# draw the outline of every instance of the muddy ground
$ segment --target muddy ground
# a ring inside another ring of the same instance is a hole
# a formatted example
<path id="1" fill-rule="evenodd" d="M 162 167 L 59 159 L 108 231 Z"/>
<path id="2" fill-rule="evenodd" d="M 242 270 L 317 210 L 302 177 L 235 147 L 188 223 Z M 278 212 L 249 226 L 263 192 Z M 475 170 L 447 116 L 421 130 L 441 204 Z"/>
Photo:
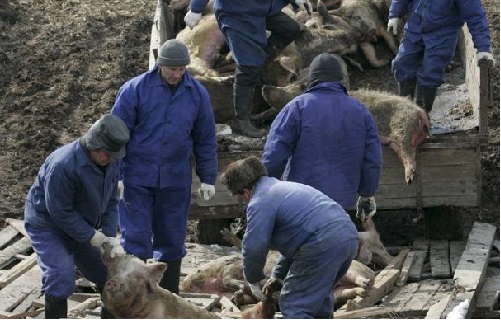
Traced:
<path id="1" fill-rule="evenodd" d="M 2 0 L 0 6 L 0 202 L 0 223 L 7 217 L 22 218 L 25 195 L 45 157 L 56 148 L 79 137 L 99 117 L 110 110 L 118 88 L 123 82 L 147 69 L 150 32 L 152 20 L 157 0 L 67 0 L 63 1 L 45 0 Z M 459 221 L 457 225 L 467 233 L 472 221 L 494 222 L 499 227 L 499 0 L 482 0 L 488 12 L 496 66 L 492 71 L 494 83 L 494 103 L 489 110 L 490 141 L 482 157 L 483 200 L 481 208 L 472 210 L 460 208 L 438 208 L 428 212 L 452 216 Z M 359 83 L 369 87 L 396 92 L 396 85 L 390 73 L 390 68 L 368 69 L 362 73 L 350 67 L 350 75 L 354 90 Z M 396 222 L 400 219 L 408 224 L 409 217 L 401 213 L 389 213 L 377 219 L 386 219 Z"/>

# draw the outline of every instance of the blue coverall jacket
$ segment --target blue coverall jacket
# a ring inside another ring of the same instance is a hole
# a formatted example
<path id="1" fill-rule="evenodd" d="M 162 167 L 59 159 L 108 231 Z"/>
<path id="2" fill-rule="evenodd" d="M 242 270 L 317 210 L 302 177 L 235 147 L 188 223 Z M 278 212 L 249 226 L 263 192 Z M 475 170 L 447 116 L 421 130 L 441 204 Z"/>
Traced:
<path id="1" fill-rule="evenodd" d="M 227 39 L 231 38 L 232 41 L 227 41 L 229 45 L 237 64 L 243 66 L 260 66 L 264 63 L 266 56 L 264 49 L 267 43 L 266 26 L 266 17 L 278 14 L 283 8 L 289 4 L 295 5 L 295 0 L 216 0 L 214 4 L 215 13 L 220 29 Z M 191 0 L 191 11 L 197 13 L 204 12 L 209 0 Z"/>
<path id="2" fill-rule="evenodd" d="M 158 188 L 177 187 L 190 187 L 192 182 L 191 155 L 195 155 L 196 172 L 201 182 L 214 185 L 217 177 L 217 144 L 215 134 L 215 124 L 213 112 L 207 90 L 186 71 L 177 89 L 173 95 L 170 88 L 162 82 L 157 64 L 153 68 L 125 83 L 120 89 L 111 113 L 121 118 L 126 124 L 131 134 L 130 140 L 126 146 L 126 156 L 123 160 L 123 179 L 129 184 Z"/>
<path id="3" fill-rule="evenodd" d="M 473 39 L 475 47 L 479 52 L 491 52 L 489 29 L 485 11 L 480 0 L 392 0 L 389 12 L 389 18 L 402 17 L 407 13 L 408 16 L 398 54 L 391 65 L 396 81 L 400 82 L 417 77 L 419 85 L 427 87 L 437 87 L 442 84 L 444 71 L 454 55 L 461 27 L 466 22 Z"/>
<path id="4" fill-rule="evenodd" d="M 309 185 L 323 192 L 346 209 L 350 209 L 356 204 L 357 195 L 373 196 L 378 188 L 382 163 L 382 154 L 381 143 L 374 118 L 362 103 L 348 96 L 346 90 L 340 83 L 326 82 L 317 85 L 291 101 L 283 108 L 273 122 L 261 157 L 271 177 L 281 178 L 285 171 L 284 179 Z"/>
<path id="5" fill-rule="evenodd" d="M 252 284 L 264 279 L 263 269 L 269 249 L 273 247 L 280 252 L 281 256 L 273 272 L 273 276 L 285 280 L 280 299 L 280 305 L 284 318 L 307 318 L 332 316 L 333 308 L 333 286 L 346 272 L 357 251 L 358 245 L 358 234 L 356 228 L 348 214 L 334 201 L 319 191 L 309 186 L 293 182 L 279 180 L 275 178 L 264 176 L 259 179 L 252 191 L 252 196 L 247 207 L 247 228 L 243 238 L 242 249 L 245 280 Z"/>
<path id="6" fill-rule="evenodd" d="M 75 264 L 86 278 L 100 286 L 104 285 L 106 278 L 106 269 L 101 259 L 99 250 L 88 243 L 97 229 L 101 229 L 104 234 L 110 237 L 116 237 L 117 227 L 117 185 L 119 173 L 119 162 L 112 162 L 102 169 L 92 161 L 78 139 L 56 150 L 47 157 L 27 195 L 24 220 L 26 229 L 38 258 L 38 262 L 42 270 L 42 291 L 47 295 L 60 298 L 67 298 L 73 293 L 75 285 Z"/>
<path id="7" fill-rule="evenodd" d="M 121 118 L 130 130 L 130 139 L 126 146 L 126 155 L 122 161 L 122 172 L 125 189 L 124 198 L 119 207 L 120 227 L 122 234 L 122 245 L 126 251 L 142 259 L 152 258 L 162 261 L 172 261 L 181 259 L 186 253 L 185 242 L 187 231 L 187 222 L 191 198 L 192 170 L 192 155 L 196 168 L 196 173 L 202 183 L 214 185 L 217 177 L 217 146 L 214 115 L 207 90 L 186 71 L 175 91 L 162 80 L 157 64 L 153 68 L 125 83 L 120 89 L 111 113 Z"/>

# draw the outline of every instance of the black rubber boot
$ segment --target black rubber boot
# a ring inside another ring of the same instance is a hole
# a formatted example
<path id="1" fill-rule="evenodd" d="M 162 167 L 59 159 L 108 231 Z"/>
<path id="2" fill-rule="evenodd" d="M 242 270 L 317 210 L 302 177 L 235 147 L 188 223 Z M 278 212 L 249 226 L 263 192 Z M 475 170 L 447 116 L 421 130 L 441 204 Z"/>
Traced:
<path id="1" fill-rule="evenodd" d="M 422 108 L 429 114 L 432 110 L 433 104 L 435 100 L 436 96 L 437 88 L 435 87 L 425 87 L 418 85 L 417 84 L 416 97 L 416 104 L 420 106 Z"/>
<path id="2" fill-rule="evenodd" d="M 400 82 L 398 82 L 398 92 L 399 96 L 406 96 L 413 100 L 415 95 L 416 87 L 416 80 L 415 78 L 413 79 L 407 80 Z"/>
<path id="3" fill-rule="evenodd" d="M 67 299 L 58 298 L 45 295 L 45 319 L 52 319 L 67 318 Z"/>
<path id="4" fill-rule="evenodd" d="M 103 319 L 116 319 L 115 315 L 108 310 L 104 305 L 102 305 L 100 314 L 100 318 Z"/>
<path id="5" fill-rule="evenodd" d="M 162 261 L 167 264 L 167 268 L 163 275 L 162 279 L 159 283 L 159 286 L 170 291 L 171 293 L 179 294 L 179 286 L 180 276 L 181 264 L 181 260 L 176 260 L 174 261 Z"/>
<path id="6" fill-rule="evenodd" d="M 262 137 L 265 135 L 264 131 L 258 129 L 253 126 L 249 119 L 254 91 L 254 87 L 243 86 L 235 84 L 234 87 L 233 97 L 234 99 L 234 106 L 236 117 L 233 121 L 231 125 L 232 130 L 236 133 L 244 135 L 250 137 L 255 138 Z"/>

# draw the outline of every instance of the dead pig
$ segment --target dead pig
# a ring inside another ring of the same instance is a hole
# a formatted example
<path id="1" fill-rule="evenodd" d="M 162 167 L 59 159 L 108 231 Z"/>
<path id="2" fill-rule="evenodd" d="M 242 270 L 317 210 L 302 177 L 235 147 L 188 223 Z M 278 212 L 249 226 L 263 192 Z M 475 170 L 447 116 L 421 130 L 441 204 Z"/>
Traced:
<path id="1" fill-rule="evenodd" d="M 215 314 L 191 304 L 178 296 L 160 287 L 158 283 L 161 279 L 167 267 L 165 263 L 156 262 L 147 264 L 138 258 L 127 254 L 110 257 L 111 247 L 110 243 L 104 243 L 102 250 L 102 258 L 108 270 L 108 279 L 103 290 L 102 297 L 107 308 L 116 316 L 120 318 L 182 318 L 186 319 L 203 318 L 218 318 Z"/>
<path id="2" fill-rule="evenodd" d="M 392 261 L 392 256 L 388 252 L 381 241 L 380 236 L 378 232 L 375 227 L 374 221 L 370 218 L 363 223 L 363 227 L 365 231 L 359 232 L 360 247 L 359 252 L 356 259 L 357 260 L 367 265 L 372 262 L 379 268 L 384 268 Z"/>
<path id="3" fill-rule="evenodd" d="M 416 152 L 418 145 L 422 143 L 427 137 L 431 137 L 429 121 L 426 112 L 406 97 L 402 97 L 386 92 L 361 89 L 363 90 L 350 91 L 349 95 L 363 103 L 369 109 L 376 121 L 381 140 L 383 144 L 389 144 L 403 163 L 405 174 L 405 180 L 408 185 L 412 183 L 416 167 Z M 272 108 L 266 111 L 268 117 L 282 109 L 286 104 L 306 89 L 307 82 L 303 81 L 284 87 L 275 87 L 268 85 L 263 86 L 262 91 L 263 98 Z"/>
<path id="4" fill-rule="evenodd" d="M 336 285 L 334 291 L 334 300 L 335 308 L 338 308 L 347 302 L 347 300 L 353 299 L 358 296 L 365 297 L 374 284 L 375 278 L 375 272 L 365 265 L 357 260 L 353 260 L 347 272 Z"/>

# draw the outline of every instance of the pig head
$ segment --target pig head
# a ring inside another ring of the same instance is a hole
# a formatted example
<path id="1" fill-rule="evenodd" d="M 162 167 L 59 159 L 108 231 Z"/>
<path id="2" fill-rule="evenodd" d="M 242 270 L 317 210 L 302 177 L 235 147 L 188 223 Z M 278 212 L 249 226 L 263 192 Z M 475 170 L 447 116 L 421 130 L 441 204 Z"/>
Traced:
<path id="1" fill-rule="evenodd" d="M 102 293 L 102 299 L 108 310 L 116 316 L 122 318 L 218 318 L 215 314 L 191 304 L 185 300 L 167 290 L 161 288 L 158 284 L 162 277 L 164 272 L 168 266 L 164 263 L 156 262 L 150 263 L 146 263 L 138 258 L 128 254 L 118 255 L 112 258 L 110 255 L 111 247 L 110 243 L 104 243 L 102 250 L 102 259 L 107 268 L 108 274 L 108 278 Z"/>
<path id="2" fill-rule="evenodd" d="M 387 144 L 392 148 L 402 162 L 404 168 L 405 180 L 409 186 L 413 181 L 416 168 L 416 157 L 417 147 L 427 138 L 431 136 L 429 120 L 425 111 L 406 97 L 401 97 L 391 93 L 374 90 L 362 90 L 349 91 L 349 95 L 363 103 L 375 118 L 382 143 Z M 271 107 L 262 113 L 263 117 L 273 117 L 291 100 L 305 90 L 306 86 L 306 81 L 299 81 L 285 87 L 276 87 L 269 85 L 262 86 L 262 94 L 264 99 Z"/>

